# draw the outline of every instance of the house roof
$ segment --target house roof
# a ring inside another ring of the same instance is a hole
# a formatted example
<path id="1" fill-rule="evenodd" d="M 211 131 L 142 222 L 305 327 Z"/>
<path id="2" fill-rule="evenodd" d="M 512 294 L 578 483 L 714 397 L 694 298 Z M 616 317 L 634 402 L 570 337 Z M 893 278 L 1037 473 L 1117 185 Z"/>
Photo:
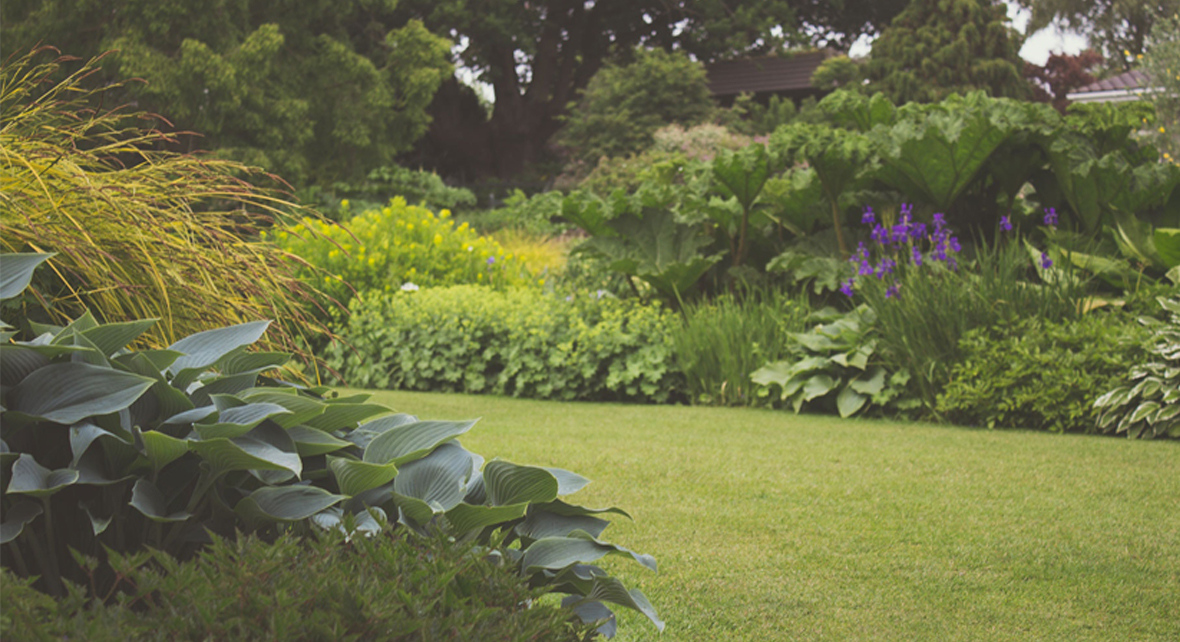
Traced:
<path id="1" fill-rule="evenodd" d="M 1138 70 L 1132 70 L 1122 74 L 1076 89 L 1074 93 L 1080 93 L 1147 88 L 1149 80 L 1146 74 Z"/>
<path id="2" fill-rule="evenodd" d="M 821 63 L 830 56 L 830 52 L 820 51 L 790 55 L 749 58 L 713 63 L 706 67 L 709 89 L 714 96 L 736 95 L 745 92 L 752 93 L 812 90 L 811 76 Z"/>

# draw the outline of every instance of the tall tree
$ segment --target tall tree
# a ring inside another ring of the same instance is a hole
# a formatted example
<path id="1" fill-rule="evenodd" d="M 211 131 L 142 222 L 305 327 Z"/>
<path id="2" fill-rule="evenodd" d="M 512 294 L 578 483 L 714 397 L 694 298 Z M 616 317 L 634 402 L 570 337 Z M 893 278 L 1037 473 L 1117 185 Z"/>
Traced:
<path id="1" fill-rule="evenodd" d="M 867 73 L 874 89 L 885 92 L 895 103 L 939 101 L 952 93 L 964 94 L 973 90 L 984 89 L 992 96 L 1023 97 L 1029 89 L 1021 74 L 1022 62 L 1018 53 L 1022 43 L 1020 35 L 1009 25 L 1004 5 L 996 0 L 912 0 L 908 7 L 896 17 L 873 44 Z"/>
<path id="2" fill-rule="evenodd" d="M 167 118 L 176 128 L 200 133 L 188 143 L 270 169 L 297 183 L 356 178 L 407 149 L 427 130 L 429 119 L 426 110 L 437 87 L 452 71 L 449 41 L 429 33 L 421 23 L 396 14 L 397 0 L 6 0 L 0 4 L 0 19 L 5 23 L 4 55 L 40 44 L 55 45 L 67 54 L 88 57 L 112 48 L 119 51 L 105 59 L 105 78 L 138 77 L 147 82 L 129 85 L 124 98 Z"/>
<path id="3" fill-rule="evenodd" d="M 1032 11 L 1027 33 L 1032 33 L 1054 23 L 1087 35 L 1091 46 L 1100 50 L 1109 62 L 1128 70 L 1136 66 L 1139 55 L 1145 53 L 1150 42 L 1153 25 L 1158 19 L 1175 14 L 1180 8 L 1180 0 L 1016 0 L 1021 6 Z"/>
<path id="4" fill-rule="evenodd" d="M 1067 95 L 1073 90 L 1093 83 L 1096 79 L 1092 72 L 1104 61 L 1102 55 L 1089 49 L 1077 55 L 1052 53 L 1044 65 L 1037 65 L 1026 61 L 1024 67 L 1025 78 L 1030 79 L 1032 98 L 1039 102 L 1051 102 L 1058 111 L 1064 114 L 1069 103 Z"/>

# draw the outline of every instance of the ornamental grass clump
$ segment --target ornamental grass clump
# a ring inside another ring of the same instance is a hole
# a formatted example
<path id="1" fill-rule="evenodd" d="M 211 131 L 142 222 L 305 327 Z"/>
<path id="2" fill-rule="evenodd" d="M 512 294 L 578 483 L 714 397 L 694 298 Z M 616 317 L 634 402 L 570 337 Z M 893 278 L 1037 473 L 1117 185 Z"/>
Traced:
<path id="1" fill-rule="evenodd" d="M 1064 268 L 1056 267 L 1049 255 L 1014 237 L 1003 238 L 1013 232 L 1007 216 L 1000 220 L 1001 241 L 995 245 L 979 244 L 966 252 L 940 213 L 934 214 L 930 225 L 915 220 L 911 206 L 903 205 L 895 222 L 866 209 L 861 222 L 870 227 L 869 243 L 861 242 L 851 259 L 858 274 L 842 283 L 841 291 L 850 297 L 861 297 L 876 313 L 882 354 L 891 367 L 909 370 L 928 410 L 935 411 L 936 396 L 949 379 L 951 367 L 961 359 L 959 340 L 968 330 L 1031 317 L 1060 322 L 1079 315 L 1086 284 Z M 1055 225 L 1054 213 L 1047 211 L 1045 225 Z"/>

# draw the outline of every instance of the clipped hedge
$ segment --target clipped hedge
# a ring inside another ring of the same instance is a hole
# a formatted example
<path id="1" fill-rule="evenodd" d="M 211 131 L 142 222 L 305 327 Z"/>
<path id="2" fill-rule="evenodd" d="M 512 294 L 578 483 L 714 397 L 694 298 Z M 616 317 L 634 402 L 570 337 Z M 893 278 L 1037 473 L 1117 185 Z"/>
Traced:
<path id="1" fill-rule="evenodd" d="M 493 394 L 565 400 L 621 400 L 663 403 L 679 398 L 683 379 L 675 367 L 675 355 L 669 334 L 675 317 L 661 307 L 595 294 L 578 294 L 566 297 L 529 289 L 517 289 L 501 292 L 474 286 L 459 286 L 360 298 L 351 307 L 351 318 L 340 334 L 346 343 L 333 343 L 326 352 L 328 365 L 342 373 L 350 385 L 367 388 L 422 390 Z"/>
<path id="2" fill-rule="evenodd" d="M 1146 360 L 1147 331 L 1124 314 L 1096 312 L 1071 321 L 1050 322 L 1035 318 L 968 332 L 958 343 L 964 358 L 952 368 L 950 381 L 938 397 L 937 410 L 955 423 L 1000 428 L 1031 428 L 1056 432 L 1075 431 L 1096 432 L 1099 411 L 1093 405 L 1099 396 L 1118 385 L 1122 376 L 1134 366 Z"/>
<path id="3" fill-rule="evenodd" d="M 0 636 L 7 640 L 45 639 L 132 642 L 185 640 L 252 641 L 256 640 L 319 641 L 381 640 L 391 642 L 416 642 L 430 640 L 545 640 L 574 642 L 586 639 L 593 626 L 581 622 L 571 610 L 537 601 L 544 590 L 530 589 L 518 574 L 442 537 L 410 538 L 401 530 L 347 540 L 334 530 L 315 538 L 281 537 L 272 544 L 252 536 L 240 536 L 235 540 L 218 538 L 196 558 L 181 563 L 159 551 L 110 556 L 120 582 L 105 605 L 80 586 L 72 583 L 67 596 L 57 600 L 33 588 L 30 582 L 3 571 L 4 607 L 0 622 Z"/>

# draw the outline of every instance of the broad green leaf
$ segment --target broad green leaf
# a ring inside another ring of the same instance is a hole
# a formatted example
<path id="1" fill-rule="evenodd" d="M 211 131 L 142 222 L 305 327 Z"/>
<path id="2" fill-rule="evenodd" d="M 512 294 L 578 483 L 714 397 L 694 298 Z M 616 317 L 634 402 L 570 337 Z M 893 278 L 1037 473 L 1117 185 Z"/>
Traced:
<path id="1" fill-rule="evenodd" d="M 34 349 L 17 345 L 5 344 L 0 346 L 0 385 L 9 386 L 17 386 L 23 379 L 36 370 L 50 364 L 50 358 L 43 355 Z"/>
<path id="2" fill-rule="evenodd" d="M 168 348 L 185 354 L 169 367 L 170 372 L 178 374 L 186 370 L 203 370 L 211 366 L 223 357 L 238 348 L 252 344 L 262 337 L 270 323 L 269 321 L 256 321 L 197 333 L 181 339 Z"/>
<path id="3" fill-rule="evenodd" d="M 256 490 L 237 504 L 234 511 L 251 523 L 257 524 L 271 522 L 294 522 L 309 518 L 331 507 L 345 499 L 342 495 L 332 494 L 325 490 L 314 486 L 296 485 L 297 486 L 265 487 Z"/>
<path id="4" fill-rule="evenodd" d="M 602 533 L 611 522 L 588 515 L 572 516 L 557 515 L 534 507 L 523 522 L 516 527 L 516 531 L 520 536 L 532 539 L 540 539 L 548 537 L 568 537 L 573 531 L 581 530 L 596 538 L 600 537 Z"/>
<path id="5" fill-rule="evenodd" d="M 591 624 L 598 622 L 604 622 L 595 629 L 599 635 L 606 639 L 612 639 L 617 633 L 617 619 L 612 611 L 601 602 L 594 600 L 588 600 L 578 595 L 570 595 L 563 598 L 561 604 L 562 608 L 570 608 L 584 623 Z"/>
<path id="6" fill-rule="evenodd" d="M 309 457 L 333 452 L 354 445 L 350 442 L 339 439 L 326 432 L 302 426 L 295 426 L 287 430 L 288 434 L 294 442 L 298 453 L 302 457 Z"/>
<path id="7" fill-rule="evenodd" d="M 803 401 L 806 402 L 825 395 L 834 390 L 838 382 L 829 375 L 821 373 L 810 377 L 803 386 Z"/>
<path id="8" fill-rule="evenodd" d="M 241 437 L 267 419 L 291 414 L 288 410 L 282 406 L 271 403 L 251 403 L 228 409 L 221 412 L 215 422 L 193 424 L 193 428 L 202 439 L 231 438 Z"/>
<path id="9" fill-rule="evenodd" d="M 1180 228 L 1156 228 L 1153 237 L 1155 248 L 1158 254 L 1163 261 L 1166 268 L 1170 269 L 1180 266 Z"/>
<path id="10" fill-rule="evenodd" d="M 862 408 L 868 402 L 869 398 L 865 395 L 858 392 L 850 385 L 846 385 L 841 391 L 837 397 L 837 408 L 839 413 L 842 418 L 846 418 L 854 414 Z"/>
<path id="11" fill-rule="evenodd" d="M 306 426 L 320 430 L 330 432 L 355 428 L 359 422 L 384 413 L 390 413 L 390 408 L 377 404 L 365 404 L 359 403 L 347 404 L 333 403 L 329 402 L 322 413 L 304 422 Z"/>
<path id="12" fill-rule="evenodd" d="M 79 507 L 86 515 L 92 527 L 92 532 L 95 536 L 100 535 L 107 529 L 113 520 L 113 515 L 103 518 L 95 515 L 94 506 L 100 502 L 79 502 Z"/>
<path id="13" fill-rule="evenodd" d="M 83 422 L 70 427 L 68 435 L 72 454 L 72 460 L 71 465 L 75 465 L 96 440 L 104 437 L 111 438 L 129 445 L 131 443 L 121 436 L 88 422 Z"/>
<path id="14" fill-rule="evenodd" d="M 242 437 L 234 439 L 221 438 L 189 442 L 190 449 L 196 452 L 209 463 L 215 474 L 236 470 L 286 470 L 298 476 L 302 473 L 302 461 L 295 449 L 294 443 L 284 430 L 276 426 L 263 423 Z"/>
<path id="15" fill-rule="evenodd" d="M 558 481 L 559 486 L 558 491 L 558 495 L 567 495 L 572 494 L 580 490 L 590 483 L 590 480 L 570 471 L 562 469 L 546 467 L 545 469 L 553 475 Z"/>
<path id="16" fill-rule="evenodd" d="M 576 531 L 567 537 L 552 537 L 539 539 L 526 549 L 521 561 L 522 574 L 527 575 L 541 569 L 558 570 L 575 563 L 591 563 L 609 554 L 620 554 L 630 556 L 642 565 L 654 571 L 657 571 L 657 564 L 650 555 L 642 555 L 621 547 L 598 540 L 584 532 Z"/>
<path id="17" fill-rule="evenodd" d="M 0 524 L 0 544 L 6 544 L 14 540 L 23 532 L 23 528 L 43 512 L 42 506 L 38 503 L 25 500 L 14 503 L 11 508 L 4 511 L 3 520 Z"/>
<path id="18" fill-rule="evenodd" d="M 221 376 L 203 380 L 201 386 L 191 392 L 190 396 L 193 404 L 197 406 L 202 406 L 212 401 L 213 397 L 219 395 L 234 396 L 255 386 L 257 382 L 258 372 L 249 372 L 232 375 Z"/>
<path id="19" fill-rule="evenodd" d="M 628 591 L 618 579 L 607 576 L 595 576 L 593 588 L 586 597 L 590 600 L 596 600 L 620 605 L 634 610 L 644 615 L 662 632 L 665 627 L 665 623 L 659 619 L 654 609 L 644 594 L 639 589 L 632 589 Z"/>
<path id="20" fill-rule="evenodd" d="M 0 255 L 0 300 L 6 300 L 20 295 L 29 284 L 36 268 L 44 261 L 55 255 L 55 253 L 7 253 Z"/>
<path id="21" fill-rule="evenodd" d="M 439 446 L 427 456 L 404 464 L 395 476 L 393 489 L 395 501 L 421 525 L 430 519 L 422 519 L 421 503 L 429 507 L 434 515 L 458 506 L 465 494 L 465 485 L 472 472 L 472 455 L 453 441 Z M 403 497 L 418 501 L 407 503 L 403 502 Z"/>
<path id="22" fill-rule="evenodd" d="M 487 464 L 482 472 L 488 500 L 491 505 L 505 505 L 521 503 L 543 503 L 555 500 L 559 490 L 559 483 L 556 477 L 546 469 L 538 467 L 518 465 L 507 461 L 495 460 Z"/>
<path id="23" fill-rule="evenodd" d="M 1137 406 L 1134 411 L 1130 414 L 1128 421 L 1131 422 L 1137 422 L 1145 419 L 1160 408 L 1159 403 L 1154 401 L 1146 401 Z"/>
<path id="24" fill-rule="evenodd" d="M 274 389 L 254 388 L 243 392 L 240 397 L 252 403 L 262 403 L 275 404 L 287 410 L 288 414 L 273 418 L 274 421 L 284 428 L 290 428 L 297 425 L 304 424 L 326 411 L 328 406 L 324 403 L 299 394 L 291 394 L 278 392 Z"/>
<path id="25" fill-rule="evenodd" d="M 457 537 L 493 526 L 506 523 L 524 517 L 527 509 L 526 503 L 504 506 L 494 506 L 472 505 L 463 501 L 447 511 L 444 515 L 451 528 L 451 533 Z"/>
<path id="26" fill-rule="evenodd" d="M 77 462 L 70 467 L 79 474 L 75 484 L 103 486 L 114 484 L 133 477 L 133 475 L 111 476 L 107 471 L 107 464 L 108 458 L 101 448 L 91 448 L 81 456 Z"/>
<path id="27" fill-rule="evenodd" d="M 292 355 L 288 353 L 276 352 L 246 352 L 244 348 L 239 348 L 219 359 L 214 366 L 224 374 L 232 375 L 250 371 L 260 371 L 280 367 L 289 361 Z"/>
<path id="28" fill-rule="evenodd" d="M 770 174 L 770 162 L 764 144 L 754 144 L 735 151 L 723 150 L 713 159 L 712 170 L 718 187 L 723 196 L 736 198 L 745 210 L 749 210 L 761 192 Z"/>
<path id="29" fill-rule="evenodd" d="M 852 389 L 859 393 L 867 395 L 876 395 L 880 394 L 884 387 L 885 381 L 885 370 L 882 368 L 875 368 L 870 376 L 866 377 L 862 375 L 851 381 L 849 385 Z"/>
<path id="30" fill-rule="evenodd" d="M 556 515 L 569 516 L 599 515 L 609 513 L 617 514 L 625 517 L 631 520 L 631 516 L 623 510 L 616 507 L 600 508 L 590 508 L 569 504 L 559 499 L 552 502 L 541 504 L 534 504 L 534 508 L 538 510 L 543 510 Z"/>
<path id="31" fill-rule="evenodd" d="M 169 464 L 187 453 L 189 449 L 189 441 L 178 439 L 157 431 L 151 430 L 140 433 L 143 445 L 143 454 L 151 462 L 153 469 L 157 472 Z"/>
<path id="32" fill-rule="evenodd" d="M 164 523 L 184 521 L 191 517 L 190 513 L 183 511 L 170 511 L 164 497 L 160 491 L 152 482 L 145 478 L 141 478 L 134 484 L 130 505 L 154 522 Z"/>
<path id="33" fill-rule="evenodd" d="M 125 347 L 137 339 L 145 332 L 155 325 L 156 319 L 144 320 L 100 325 L 82 332 L 82 335 L 95 345 L 103 355 L 109 357 L 119 350 Z"/>
<path id="34" fill-rule="evenodd" d="M 394 479 L 398 473 L 397 467 L 393 464 L 376 464 L 340 457 L 334 457 L 328 456 L 327 461 L 328 465 L 337 481 L 341 493 L 347 496 L 353 496 L 365 491 L 384 485 Z"/>
<path id="35" fill-rule="evenodd" d="M 378 436 L 394 428 L 418 422 L 418 418 L 410 414 L 400 413 L 373 419 L 361 425 L 347 434 L 345 438 L 363 450 Z"/>
<path id="36" fill-rule="evenodd" d="M 419 458 L 434 450 L 436 446 L 465 433 L 471 429 L 478 420 L 462 422 L 438 421 L 421 421 L 408 424 L 396 425 L 377 436 L 365 447 L 363 460 L 367 462 L 402 464 Z M 357 429 L 362 430 L 378 422 L 396 419 L 391 417 L 375 420 Z"/>
<path id="37" fill-rule="evenodd" d="M 179 413 L 170 417 L 163 421 L 163 425 L 180 425 L 196 423 L 210 417 L 218 414 L 218 410 L 214 405 L 210 404 Z"/>
<path id="38" fill-rule="evenodd" d="M 31 454 L 23 453 L 13 465 L 10 481 L 6 493 L 11 494 L 24 494 L 40 498 L 48 497 L 68 486 L 75 484 L 78 480 L 80 473 L 76 470 L 68 469 L 50 470 L 38 464 Z"/>
<path id="39" fill-rule="evenodd" d="M 12 410 L 58 423 L 72 424 L 92 416 L 107 414 L 127 408 L 155 383 L 154 379 L 82 363 L 69 362 L 53 364 L 40 368 L 25 378 L 9 395 Z"/>

